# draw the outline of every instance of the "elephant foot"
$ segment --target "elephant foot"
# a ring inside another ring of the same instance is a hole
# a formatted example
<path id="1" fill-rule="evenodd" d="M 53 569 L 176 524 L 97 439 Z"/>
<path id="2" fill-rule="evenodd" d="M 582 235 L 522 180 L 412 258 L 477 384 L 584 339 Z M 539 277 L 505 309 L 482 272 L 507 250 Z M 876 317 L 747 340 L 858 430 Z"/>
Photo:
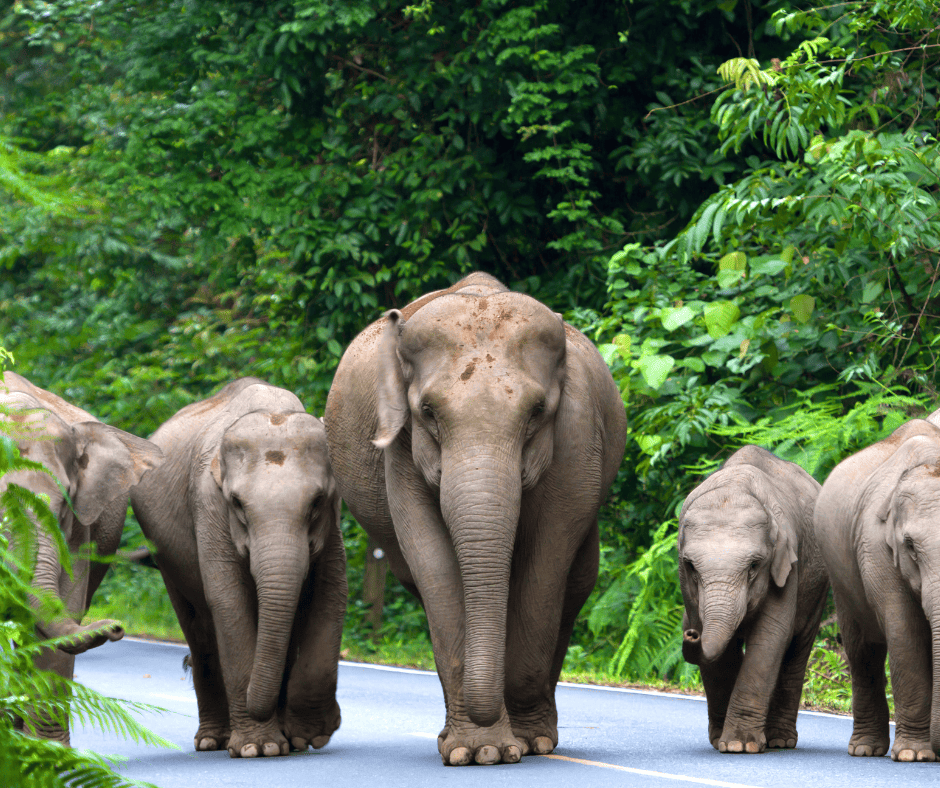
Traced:
<path id="1" fill-rule="evenodd" d="M 529 717 L 521 718 L 511 714 L 511 727 L 514 737 L 522 743 L 522 755 L 545 755 L 553 752 L 558 742 L 557 715 L 552 707 L 551 713 L 542 716 L 541 720 L 533 719 Z"/>
<path id="2" fill-rule="evenodd" d="M 848 745 L 848 755 L 858 757 L 881 757 L 887 753 L 889 741 L 886 737 L 874 737 L 869 735 L 857 734 L 853 734 Z"/>
<path id="3" fill-rule="evenodd" d="M 708 734 L 711 745 L 717 750 L 719 750 L 719 745 L 724 727 L 723 722 L 717 724 L 713 723 L 709 723 L 709 730 Z"/>
<path id="4" fill-rule="evenodd" d="M 515 763 L 522 759 L 524 744 L 513 735 L 508 716 L 504 713 L 502 717 L 495 725 L 484 728 L 475 725 L 468 720 L 449 719 L 438 737 L 438 747 L 444 765 L 463 766 L 473 763 L 488 765 L 500 763 Z"/>
<path id="5" fill-rule="evenodd" d="M 893 761 L 906 762 L 935 762 L 937 758 L 928 740 L 919 740 L 896 734 L 894 744 L 891 751 L 891 757 Z"/>
<path id="6" fill-rule="evenodd" d="M 293 750 L 305 751 L 310 745 L 315 749 L 323 748 L 329 741 L 332 735 L 341 725 L 341 718 L 339 705 L 334 700 L 328 711 L 324 712 L 317 710 L 300 711 L 289 711 L 282 725 L 282 731 Z"/>
<path id="7" fill-rule="evenodd" d="M 723 753 L 746 754 L 757 754 L 765 751 L 767 744 L 767 740 L 763 729 L 755 730 L 726 724 L 719 741 L 717 750 Z"/>
<path id="8" fill-rule="evenodd" d="M 798 739 L 798 735 L 795 728 L 768 728 L 765 733 L 767 741 L 767 749 L 792 749 L 796 747 Z"/>
<path id="9" fill-rule="evenodd" d="M 194 737 L 194 746 L 197 751 L 213 751 L 226 749 L 230 738 L 231 732 L 228 726 L 201 724 Z"/>
<path id="10" fill-rule="evenodd" d="M 227 747 L 230 757 L 238 758 L 270 757 L 289 754 L 290 745 L 276 724 L 266 724 L 244 729 L 235 728 L 232 732 Z"/>

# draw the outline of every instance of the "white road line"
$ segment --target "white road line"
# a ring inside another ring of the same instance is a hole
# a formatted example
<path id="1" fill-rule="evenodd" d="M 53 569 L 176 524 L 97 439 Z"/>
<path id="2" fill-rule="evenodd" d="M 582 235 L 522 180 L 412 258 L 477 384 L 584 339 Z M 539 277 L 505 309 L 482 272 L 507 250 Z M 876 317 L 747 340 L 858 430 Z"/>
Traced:
<path id="1" fill-rule="evenodd" d="M 714 786 L 718 788 L 759 788 L 756 786 L 722 781 L 660 772 L 623 766 L 553 754 L 549 754 L 540 757 L 597 767 L 612 769 L 644 776 L 659 778 L 710 786 Z"/>

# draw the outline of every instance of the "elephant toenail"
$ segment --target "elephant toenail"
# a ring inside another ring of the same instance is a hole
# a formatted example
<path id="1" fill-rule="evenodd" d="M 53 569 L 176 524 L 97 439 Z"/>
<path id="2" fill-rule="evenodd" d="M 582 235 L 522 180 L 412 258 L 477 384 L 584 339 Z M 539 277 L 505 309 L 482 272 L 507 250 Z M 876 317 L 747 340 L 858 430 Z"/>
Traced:
<path id="1" fill-rule="evenodd" d="M 485 745 L 477 751 L 475 758 L 476 763 L 483 765 L 491 765 L 499 762 L 499 751 L 495 746 L 489 745 Z"/>
<path id="2" fill-rule="evenodd" d="M 554 744 L 550 738 L 543 736 L 538 736 L 534 742 L 534 749 L 536 754 L 543 755 L 551 753 L 554 749 Z"/>
<path id="3" fill-rule="evenodd" d="M 510 745 L 503 750 L 502 761 L 505 763 L 516 763 L 520 761 L 522 756 L 521 748 L 514 745 Z"/>
<path id="4" fill-rule="evenodd" d="M 472 755 L 469 749 L 465 747 L 456 747 L 451 753 L 449 757 L 449 764 L 453 766 L 462 766 L 471 763 Z"/>
<path id="5" fill-rule="evenodd" d="M 325 746 L 330 740 L 330 735 L 323 735 L 315 737 L 312 741 L 312 745 L 315 749 L 319 749 Z"/>

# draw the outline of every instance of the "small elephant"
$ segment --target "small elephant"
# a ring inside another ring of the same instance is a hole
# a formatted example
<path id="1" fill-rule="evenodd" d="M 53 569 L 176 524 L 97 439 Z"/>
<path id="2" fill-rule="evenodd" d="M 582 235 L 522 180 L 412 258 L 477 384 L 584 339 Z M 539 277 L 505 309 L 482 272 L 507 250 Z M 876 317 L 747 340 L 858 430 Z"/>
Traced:
<path id="1" fill-rule="evenodd" d="M 551 753 L 558 739 L 554 692 L 576 616 L 595 584 L 599 558 L 597 514 L 624 454 L 626 411 L 608 368 L 590 341 L 536 299 L 509 290 L 488 274 L 473 273 L 446 290 L 429 294 L 400 310 L 393 310 L 364 330 L 345 351 L 329 393 L 325 418 L 332 462 L 342 494 L 354 516 L 386 553 L 396 577 L 420 598 L 428 616 L 435 659 L 445 698 L 447 720 L 437 740 L 444 764 L 517 762 L 524 753 Z"/>
<path id="2" fill-rule="evenodd" d="M 891 758 L 896 761 L 935 761 L 940 751 L 940 532 L 937 521 L 940 493 L 940 409 L 926 419 L 914 419 L 902 425 L 888 437 L 843 460 L 827 477 L 817 501 L 814 517 L 818 543 L 832 581 L 838 621 L 851 673 L 854 726 L 847 750 L 853 756 L 883 756 L 889 749 L 889 709 L 886 701 L 885 660 L 889 654 L 896 726 Z"/>
<path id="3" fill-rule="evenodd" d="M 110 620 L 79 624 L 107 570 L 109 564 L 91 561 L 83 554 L 92 542 L 98 556 L 113 556 L 118 549 L 127 511 L 129 490 L 143 475 L 163 462 L 162 451 L 152 443 L 98 421 L 91 414 L 38 387 L 20 375 L 7 370 L 0 388 L 0 420 L 9 422 L 21 456 L 43 464 L 67 491 L 71 506 L 57 483 L 48 474 L 32 471 L 16 471 L 0 478 L 0 492 L 13 482 L 47 498 L 72 555 L 72 577 L 65 572 L 59 562 L 55 544 L 43 529 L 39 529 L 34 583 L 38 588 L 59 595 L 71 617 L 38 623 L 38 635 L 47 638 L 72 636 L 71 643 L 42 653 L 35 661 L 38 667 L 72 679 L 75 655 L 108 642 L 122 639 L 124 632 L 118 623 Z M 69 744 L 69 729 L 37 719 L 24 721 L 27 728 L 42 737 Z"/>
<path id="4" fill-rule="evenodd" d="M 710 743 L 721 752 L 758 753 L 770 748 L 795 748 L 797 741 L 796 721 L 806 666 L 822 615 L 829 584 L 814 536 L 812 515 L 820 485 L 800 467 L 754 445 L 740 449 L 687 496 L 680 513 L 678 539 L 679 577 L 685 606 L 683 654 L 687 662 L 699 665 L 707 700 Z"/>
<path id="5" fill-rule="evenodd" d="M 155 557 L 189 646 L 200 721 L 193 743 L 197 750 L 227 749 L 231 757 L 285 756 L 290 749 L 323 748 L 340 724 L 340 710 L 335 698 L 341 634 L 346 601 L 345 553 L 339 525 L 340 500 L 330 467 L 323 422 L 305 411 L 296 395 L 251 377 L 231 382 L 211 398 L 186 406 L 164 423 L 150 439 L 166 453 L 166 463 L 132 491 L 132 505 L 143 531 L 155 546 Z"/>

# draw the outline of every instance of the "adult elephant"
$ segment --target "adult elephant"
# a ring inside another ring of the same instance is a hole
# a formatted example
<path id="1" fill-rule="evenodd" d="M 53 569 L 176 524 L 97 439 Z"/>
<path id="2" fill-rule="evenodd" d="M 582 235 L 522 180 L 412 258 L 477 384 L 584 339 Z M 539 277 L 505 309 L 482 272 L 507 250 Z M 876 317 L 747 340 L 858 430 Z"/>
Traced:
<path id="1" fill-rule="evenodd" d="M 11 371 L 5 371 L 0 389 L 0 420 L 8 422 L 21 456 L 44 465 L 52 475 L 36 471 L 16 471 L 0 478 L 0 491 L 15 483 L 46 497 L 72 555 L 72 574 L 63 571 L 54 542 L 43 529 L 38 529 L 34 585 L 61 598 L 69 615 L 58 619 L 38 622 L 38 634 L 44 638 L 70 637 L 66 643 L 42 653 L 36 660 L 36 666 L 71 679 L 76 654 L 123 637 L 124 631 L 116 621 L 106 620 L 80 624 L 108 568 L 108 563 L 90 561 L 87 550 L 91 544 L 99 556 L 112 556 L 118 549 L 127 511 L 129 490 L 145 473 L 161 464 L 164 458 L 158 446 L 124 431 L 101 423 L 94 416 Z M 40 736 L 69 744 L 69 728 L 39 718 L 25 721 L 28 729 Z"/>
<path id="2" fill-rule="evenodd" d="M 817 499 L 814 518 L 817 540 L 833 586 L 838 619 L 852 678 L 854 729 L 847 749 L 851 756 L 883 756 L 889 749 L 889 712 L 885 692 L 884 659 L 889 656 L 895 707 L 896 730 L 891 756 L 896 761 L 934 761 L 940 750 L 940 530 L 936 527 L 940 495 L 940 410 L 926 420 L 912 419 L 883 440 L 843 460 L 828 476 Z"/>
<path id="3" fill-rule="evenodd" d="M 156 545 L 155 557 L 190 650 L 200 722 L 193 743 L 197 750 L 227 749 L 231 757 L 285 756 L 291 749 L 323 748 L 341 722 L 335 695 L 342 625 L 346 604 L 345 554 L 339 524 L 340 500 L 330 468 L 324 425 L 292 393 L 254 378 L 241 378 L 225 386 L 211 398 L 188 405 L 165 422 L 151 438 L 167 454 L 165 464 L 132 491 L 132 503 L 145 535 Z"/>
<path id="4" fill-rule="evenodd" d="M 624 406 L 607 367 L 590 341 L 536 299 L 511 291 L 488 274 L 473 273 L 446 290 L 429 294 L 400 310 L 393 310 L 361 332 L 344 354 L 330 390 L 325 415 L 332 464 L 343 496 L 357 520 L 387 553 L 394 575 L 420 598 L 428 616 L 436 664 L 445 695 L 446 721 L 437 743 L 445 764 L 517 762 L 524 753 L 550 753 L 558 741 L 554 692 L 576 616 L 595 583 L 598 565 L 597 514 L 623 456 L 626 424 Z"/>

